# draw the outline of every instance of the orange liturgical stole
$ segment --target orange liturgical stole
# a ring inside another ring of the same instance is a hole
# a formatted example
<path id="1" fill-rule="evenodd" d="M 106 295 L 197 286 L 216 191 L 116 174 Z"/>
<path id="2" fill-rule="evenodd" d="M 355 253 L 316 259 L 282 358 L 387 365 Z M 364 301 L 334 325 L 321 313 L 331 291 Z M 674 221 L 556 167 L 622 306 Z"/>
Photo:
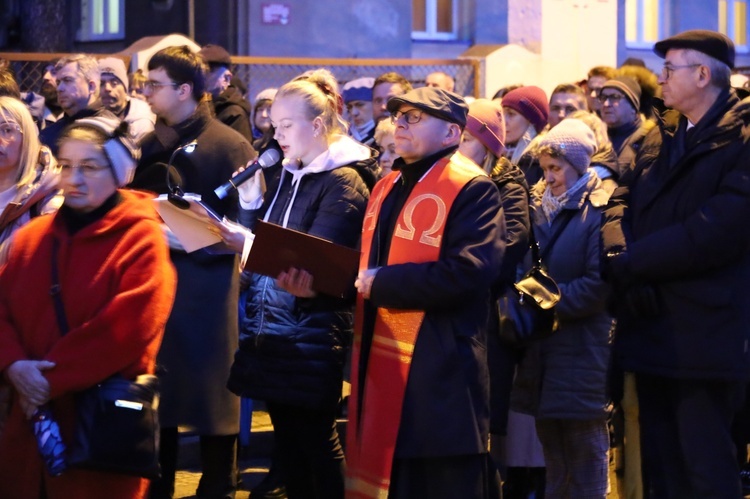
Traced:
<path id="1" fill-rule="evenodd" d="M 359 365 L 362 336 L 364 299 L 358 294 L 351 373 L 352 391 L 349 402 L 349 417 L 346 454 L 348 471 L 346 490 L 346 499 L 363 498 L 387 498 L 404 397 L 415 344 L 424 316 L 424 311 L 378 308 L 361 401 L 359 405 Z M 439 160 L 415 186 L 398 217 L 392 237 L 387 263 L 391 265 L 403 263 L 420 263 L 438 260 L 447 217 L 458 194 L 471 179 L 484 174 L 478 166 L 458 152 L 449 157 Z M 363 224 L 360 270 L 367 268 L 373 238 L 383 200 L 387 197 L 400 173 L 393 172 L 376 185 L 370 198 Z M 361 405 L 361 413 L 356 412 Z"/>

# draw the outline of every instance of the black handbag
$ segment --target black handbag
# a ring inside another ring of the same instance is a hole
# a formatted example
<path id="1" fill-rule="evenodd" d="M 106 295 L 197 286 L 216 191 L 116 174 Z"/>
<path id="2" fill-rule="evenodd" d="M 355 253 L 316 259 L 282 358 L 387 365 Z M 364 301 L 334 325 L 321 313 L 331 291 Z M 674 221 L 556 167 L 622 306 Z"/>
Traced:
<path id="1" fill-rule="evenodd" d="M 158 416 L 159 388 L 158 377 L 144 373 L 131 381 L 119 375 L 115 375 L 76 395 L 76 408 L 77 416 L 73 439 L 68 447 L 67 462 L 71 467 L 124 474 L 152 479 L 160 478 L 159 451 L 159 438 L 160 430 Z M 66 335 L 69 329 L 67 319 L 61 297 L 57 265 L 58 240 L 54 239 L 53 244 L 52 269 L 52 286 L 50 293 L 54 301 L 56 315 L 61 334 Z"/>
<path id="2" fill-rule="evenodd" d="M 521 347 L 550 336 L 558 330 L 559 323 L 555 308 L 561 298 L 561 292 L 556 282 L 544 269 L 542 259 L 549 251 L 572 217 L 573 211 L 568 209 L 564 213 L 565 218 L 545 247 L 544 254 L 541 254 L 533 230 L 533 223 L 530 229 L 532 260 L 532 267 L 507 291 L 498 299 L 499 329 L 500 338 L 505 344 Z"/>

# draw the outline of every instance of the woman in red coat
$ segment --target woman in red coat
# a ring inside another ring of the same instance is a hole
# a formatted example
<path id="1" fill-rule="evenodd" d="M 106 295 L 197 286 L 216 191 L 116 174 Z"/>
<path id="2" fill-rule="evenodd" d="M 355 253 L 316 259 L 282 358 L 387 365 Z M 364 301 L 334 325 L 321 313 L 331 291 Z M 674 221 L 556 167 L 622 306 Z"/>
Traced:
<path id="1" fill-rule="evenodd" d="M 81 119 L 65 130 L 60 139 L 59 157 L 64 203 L 58 214 L 38 217 L 16 233 L 7 264 L 0 271 L 0 375 L 12 390 L 10 414 L 0 441 L 0 497 L 19 499 L 143 498 L 148 481 L 137 477 L 73 469 L 53 478 L 45 471 L 28 418 L 43 404 L 48 404 L 60 426 L 63 442 L 70 442 L 75 422 L 74 394 L 90 387 L 117 373 L 129 378 L 154 371 L 155 359 L 174 296 L 176 282 L 166 243 L 149 195 L 117 189 L 131 180 L 136 150 L 118 128 L 119 121 L 112 115 Z M 50 290 L 53 257 L 57 262 L 61 296 L 69 327 L 65 336 L 59 330 Z M 53 240 L 58 240 L 58 252 L 53 251 Z"/>

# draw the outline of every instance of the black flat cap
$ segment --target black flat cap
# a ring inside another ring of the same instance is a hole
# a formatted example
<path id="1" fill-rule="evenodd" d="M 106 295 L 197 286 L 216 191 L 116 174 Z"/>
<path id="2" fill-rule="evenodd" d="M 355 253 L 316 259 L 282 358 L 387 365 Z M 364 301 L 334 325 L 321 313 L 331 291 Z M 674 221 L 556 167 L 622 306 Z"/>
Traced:
<path id="1" fill-rule="evenodd" d="M 420 87 L 404 94 L 390 98 L 387 104 L 387 110 L 391 113 L 395 113 L 402 104 L 408 104 L 429 114 L 443 120 L 457 124 L 463 128 L 466 126 L 468 111 L 468 106 L 463 98 L 459 95 L 442 89 L 431 87 Z"/>
<path id="2" fill-rule="evenodd" d="M 731 68 L 734 68 L 735 60 L 735 48 L 733 42 L 726 36 L 718 32 L 707 30 L 689 30 L 660 41 L 655 44 L 654 51 L 660 57 L 665 58 L 668 50 L 673 49 L 692 49 L 701 52 L 714 58 L 726 64 Z"/>
<path id="3" fill-rule="evenodd" d="M 208 44 L 201 49 L 199 53 L 207 64 L 212 65 L 220 65 L 230 67 L 231 65 L 231 56 L 224 48 L 218 45 Z"/>

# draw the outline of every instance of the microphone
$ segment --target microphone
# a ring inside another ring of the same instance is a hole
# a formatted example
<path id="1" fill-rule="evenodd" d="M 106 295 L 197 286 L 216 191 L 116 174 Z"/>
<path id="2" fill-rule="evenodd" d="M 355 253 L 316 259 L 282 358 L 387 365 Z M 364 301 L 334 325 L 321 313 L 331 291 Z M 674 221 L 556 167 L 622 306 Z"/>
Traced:
<path id="1" fill-rule="evenodd" d="M 183 152 L 187 154 L 191 154 L 197 146 L 197 141 L 194 140 L 179 147 L 174 150 L 170 157 L 167 165 L 166 180 L 167 187 L 169 191 L 167 195 L 169 202 L 181 209 L 189 209 L 189 202 L 182 197 L 183 192 L 179 185 L 172 185 L 170 173 L 174 167 L 172 163 L 178 153 Z"/>
<path id="2" fill-rule="evenodd" d="M 278 162 L 280 158 L 280 154 L 278 150 L 272 148 L 267 150 L 255 161 L 243 171 L 234 176 L 225 183 L 214 190 L 215 195 L 220 199 L 224 199 L 232 189 L 237 189 L 243 183 L 253 177 L 260 168 L 267 168 Z"/>

